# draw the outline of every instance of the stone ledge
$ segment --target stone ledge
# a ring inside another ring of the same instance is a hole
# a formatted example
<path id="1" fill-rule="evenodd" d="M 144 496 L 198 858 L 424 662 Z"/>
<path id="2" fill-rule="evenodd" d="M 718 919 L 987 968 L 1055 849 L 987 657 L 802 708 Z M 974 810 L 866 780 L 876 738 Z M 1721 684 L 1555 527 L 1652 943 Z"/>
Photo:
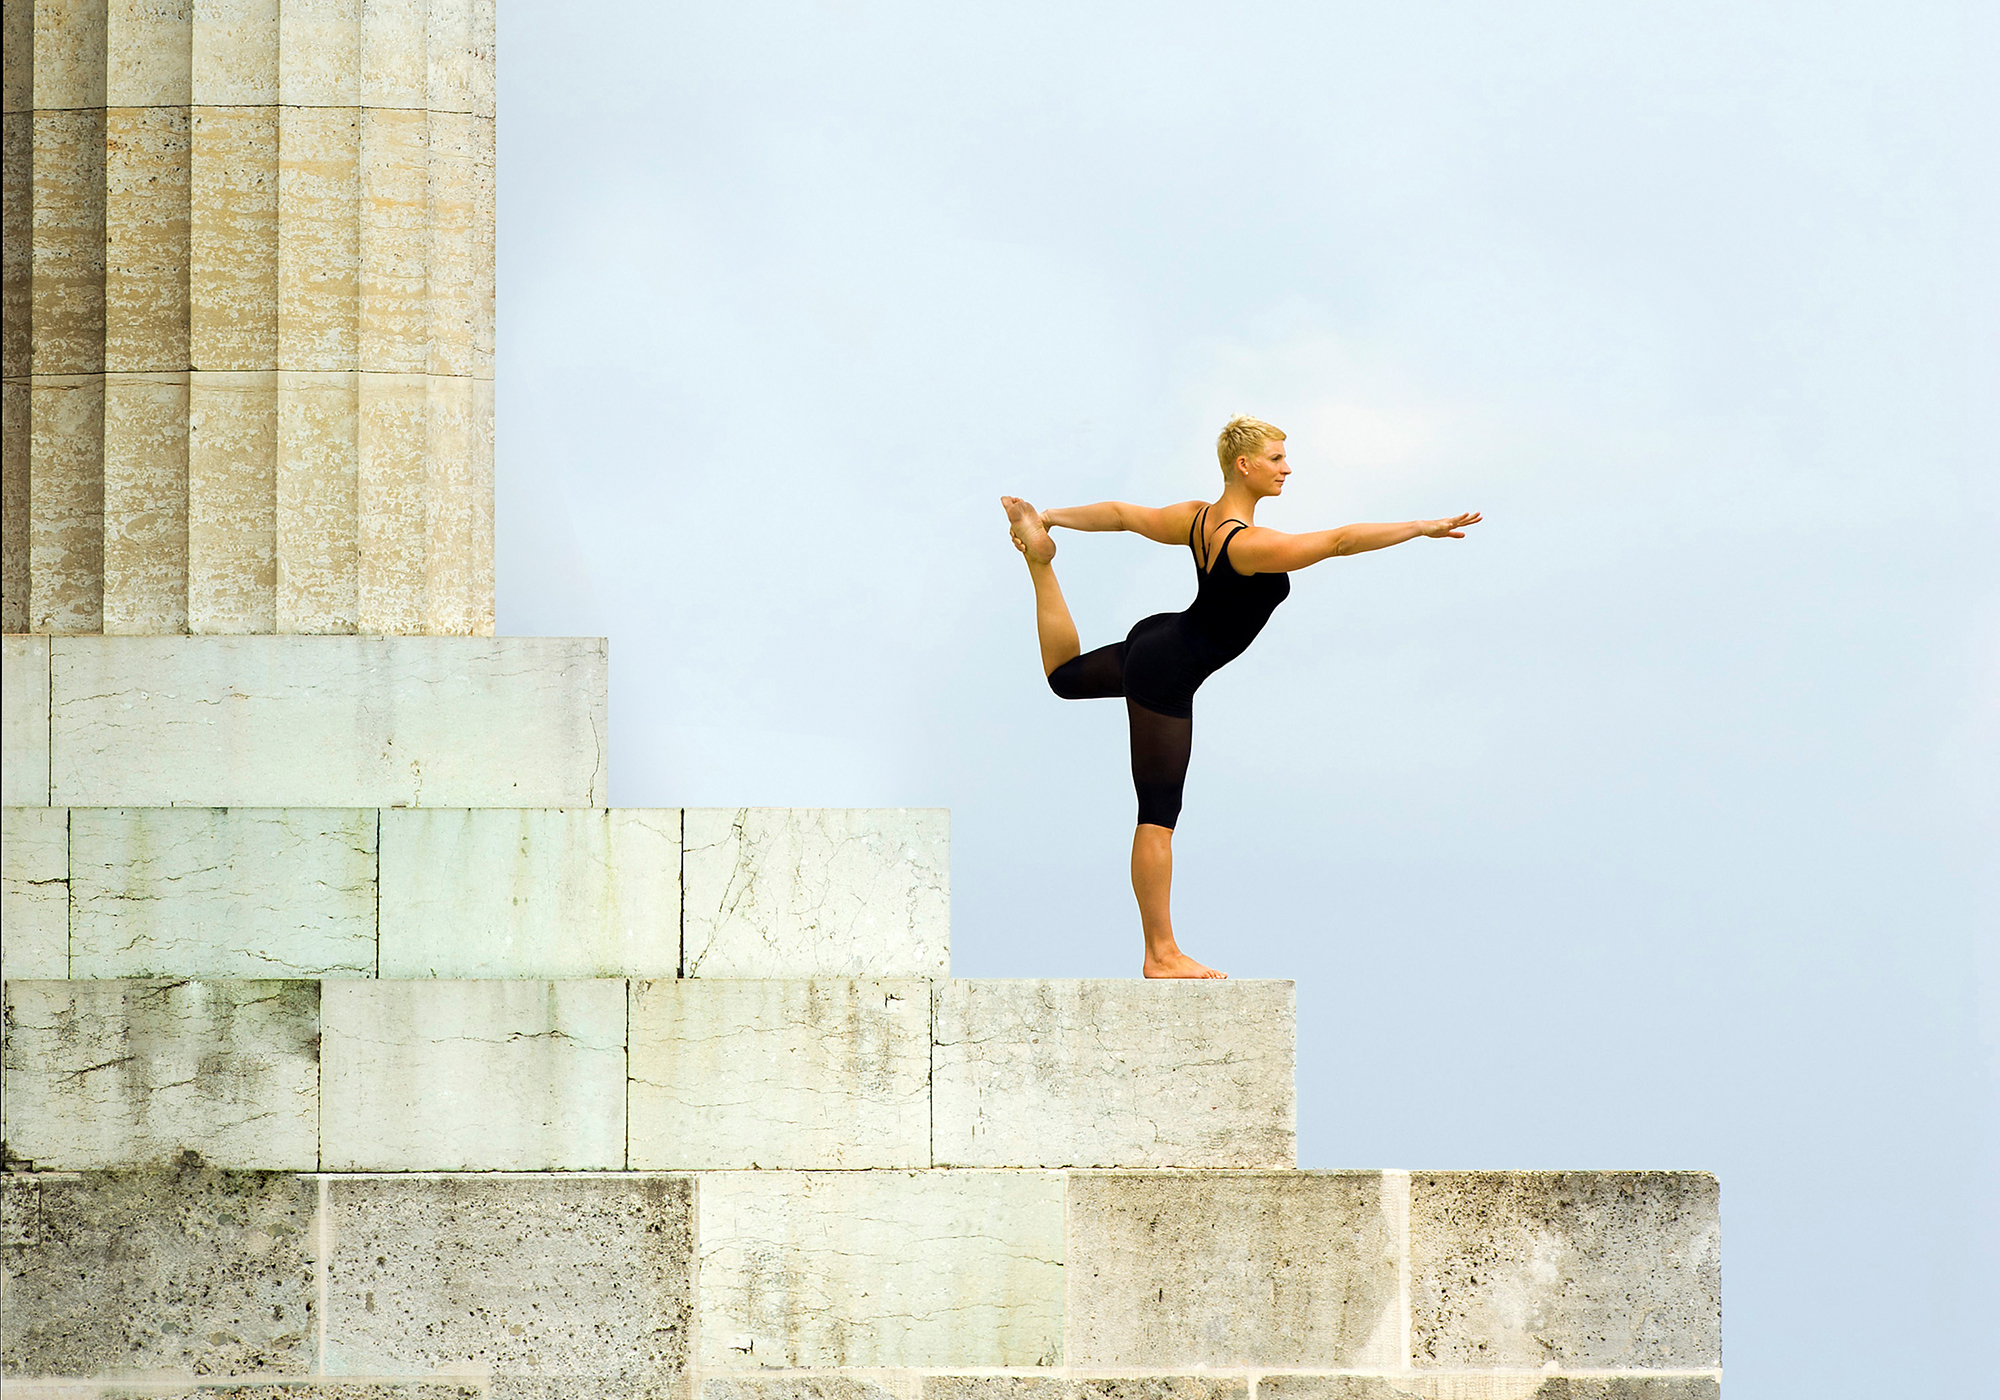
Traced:
<path id="1" fill-rule="evenodd" d="M 1712 1197 L 1699 1174 L 935 1171 L 305 1174 L 169 1166 L 142 1172 L 12 1173 L 0 1179 L 8 1251 L 0 1365 L 10 1393 L 28 1375 L 94 1377 L 115 1388 L 145 1370 L 175 1395 L 173 1372 L 247 1385 L 256 1379 L 406 1385 L 479 1376 L 491 1395 L 636 1399 L 698 1380 L 718 1400 L 884 1400 L 1044 1400 L 1226 1400 L 1247 1379 L 1283 1400 L 1533 1397 L 1551 1400 L 1695 1400 L 1716 1395 L 1720 1367 L 1660 1348 L 1648 1362 L 1508 1364 L 1489 1358 L 1425 1361 L 1425 1302 L 1437 1258 L 1506 1257 L 1530 1215 L 1556 1251 L 1617 1238 L 1585 1271 L 1452 1276 L 1469 1326 L 1523 1308 L 1554 1346 L 1607 1328 L 1613 1310 L 1576 1311 L 1578 1295 L 1622 1302 L 1627 1317 L 1701 1315 L 1713 1280 L 1657 1262 L 1713 1231 Z M 1445 1177 L 1462 1208 L 1442 1225 L 1408 1203 Z M 1602 1228 L 1612 1198 L 1625 1226 Z"/>
<path id="2" fill-rule="evenodd" d="M 78 806 L 358 807 L 426 806 L 593 807 L 603 805 L 606 779 L 606 647 L 602 639 L 327 636 L 66 637 L 51 638 L 48 743 L 50 782 L 42 804 Z M 14 763 L 15 726 L 10 724 L 8 763 Z"/>
<path id="3" fill-rule="evenodd" d="M 1285 981 L 973 980 L 941 982 L 935 989 L 933 1164 L 970 1167 L 1201 1167 L 1270 1169 L 1295 1167 L 1295 1000 L 1293 984 Z"/>

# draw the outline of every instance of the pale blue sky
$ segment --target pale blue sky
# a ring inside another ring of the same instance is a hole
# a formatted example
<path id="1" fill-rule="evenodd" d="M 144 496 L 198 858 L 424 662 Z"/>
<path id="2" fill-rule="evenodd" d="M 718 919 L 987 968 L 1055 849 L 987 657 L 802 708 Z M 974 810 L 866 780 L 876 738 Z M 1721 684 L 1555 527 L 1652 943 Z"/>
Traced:
<path id="1" fill-rule="evenodd" d="M 1993 7 L 1936 3 L 816 4 L 507 4 L 501 30 L 499 622 L 503 631 L 611 637 L 614 801 L 622 805 L 942 805 L 953 809 L 954 970 L 970 976 L 1128 976 L 1139 954 L 1124 866 L 1133 810 L 1118 706 L 1056 702 L 1039 677 L 1027 583 L 994 498 L 1008 490 L 1045 505 L 1213 494 L 1213 433 L 1235 411 L 1285 426 L 1296 476 L 1262 522 L 1285 529 L 1483 509 L 1476 537 L 1325 564 L 1305 574 L 1254 649 L 1204 687 L 1177 859 L 1177 921 L 1188 950 L 1239 975 L 1298 979 L 1302 1163 L 1322 1167 L 1709 1167 L 1724 1180 L 1726 1362 L 1732 1396 L 1876 1397 L 1991 1381 L 1979 1334 L 2000 1311 L 2000 959 L 1994 952 L 2000 636 L 1995 155 Z M 1191 596 L 1188 558 L 1130 536 L 1061 534 L 1058 566 L 1088 647 Z"/>

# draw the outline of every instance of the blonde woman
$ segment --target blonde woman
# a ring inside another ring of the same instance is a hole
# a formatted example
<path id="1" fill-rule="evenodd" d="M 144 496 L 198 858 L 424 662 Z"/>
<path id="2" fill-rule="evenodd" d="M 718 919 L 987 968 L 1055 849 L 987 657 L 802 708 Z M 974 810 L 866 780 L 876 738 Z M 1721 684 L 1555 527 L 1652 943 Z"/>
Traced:
<path id="1" fill-rule="evenodd" d="M 1224 427 L 1216 445 L 1225 486 L 1217 499 L 1150 508 L 1115 501 L 1039 512 L 1020 497 L 1002 497 L 1013 544 L 1025 557 L 1033 584 L 1042 664 L 1050 688 L 1063 699 L 1124 697 L 1128 714 L 1132 772 L 1139 806 L 1130 867 L 1145 945 L 1142 973 L 1147 978 L 1218 978 L 1226 976 L 1195 961 L 1177 948 L 1170 915 L 1172 840 L 1191 751 L 1193 695 L 1204 679 L 1246 650 L 1289 591 L 1289 573 L 1336 556 L 1376 550 L 1420 537 L 1457 539 L 1482 518 L 1477 511 L 1439 520 L 1353 525 L 1304 534 L 1289 534 L 1255 525 L 1257 503 L 1280 494 L 1289 475 L 1284 432 L 1260 420 L 1238 417 Z M 1051 565 L 1056 551 L 1050 528 L 1096 531 L 1128 530 L 1165 545 L 1190 547 L 1197 570 L 1197 596 L 1185 612 L 1150 615 L 1134 626 L 1125 640 L 1085 653 Z"/>

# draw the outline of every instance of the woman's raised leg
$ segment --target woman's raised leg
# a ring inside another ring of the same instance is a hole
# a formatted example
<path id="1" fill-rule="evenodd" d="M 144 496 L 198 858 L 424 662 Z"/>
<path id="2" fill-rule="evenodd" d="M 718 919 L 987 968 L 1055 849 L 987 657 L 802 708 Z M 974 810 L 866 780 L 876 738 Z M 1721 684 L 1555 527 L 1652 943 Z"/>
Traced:
<path id="1" fill-rule="evenodd" d="M 1027 562 L 1035 594 L 1038 637 L 1045 676 L 1081 653 L 1079 636 L 1051 566 L 1056 548 L 1034 507 L 1020 498 L 1003 495 L 1002 502 L 1008 516 L 1012 541 Z"/>

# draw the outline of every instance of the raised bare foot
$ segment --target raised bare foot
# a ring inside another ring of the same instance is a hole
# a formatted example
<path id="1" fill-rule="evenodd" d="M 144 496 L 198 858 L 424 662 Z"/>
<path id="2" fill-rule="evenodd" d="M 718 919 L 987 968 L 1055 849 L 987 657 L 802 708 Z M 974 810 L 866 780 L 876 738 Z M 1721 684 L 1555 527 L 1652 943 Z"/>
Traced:
<path id="1" fill-rule="evenodd" d="M 1182 979 L 1227 979 L 1227 974 L 1204 966 L 1182 953 L 1176 952 L 1157 959 L 1149 955 L 1145 959 L 1142 966 L 1142 974 L 1145 978 Z"/>
<path id="2" fill-rule="evenodd" d="M 1051 562 L 1056 552 L 1055 543 L 1042 523 L 1040 513 L 1029 503 L 1019 497 L 1003 496 L 1001 500 L 1010 522 L 1010 533 L 1015 545 L 1031 562 L 1045 564 Z"/>

